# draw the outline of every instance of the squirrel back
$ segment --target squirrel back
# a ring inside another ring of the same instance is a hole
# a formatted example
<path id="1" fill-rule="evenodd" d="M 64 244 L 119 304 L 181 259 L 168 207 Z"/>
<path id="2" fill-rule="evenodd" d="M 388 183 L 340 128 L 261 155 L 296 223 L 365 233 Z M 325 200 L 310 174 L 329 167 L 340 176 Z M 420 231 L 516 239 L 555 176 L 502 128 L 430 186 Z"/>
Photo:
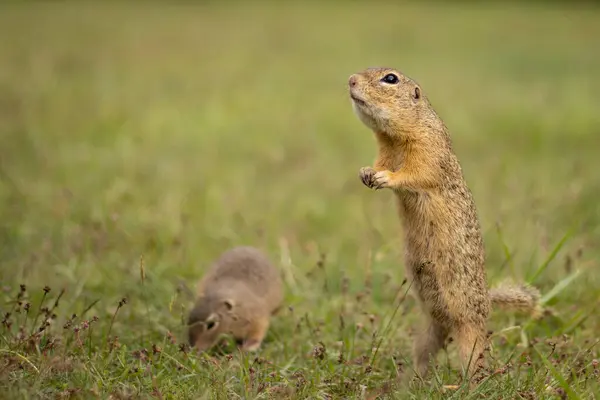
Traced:
<path id="1" fill-rule="evenodd" d="M 280 303 L 283 297 L 281 277 L 279 272 L 264 253 L 256 248 L 249 246 L 239 246 L 226 251 L 214 262 L 198 285 L 198 296 L 200 297 L 204 294 L 213 294 L 217 291 L 226 291 L 232 284 L 244 286 L 251 293 L 260 297 L 265 303 L 274 305 Z"/>

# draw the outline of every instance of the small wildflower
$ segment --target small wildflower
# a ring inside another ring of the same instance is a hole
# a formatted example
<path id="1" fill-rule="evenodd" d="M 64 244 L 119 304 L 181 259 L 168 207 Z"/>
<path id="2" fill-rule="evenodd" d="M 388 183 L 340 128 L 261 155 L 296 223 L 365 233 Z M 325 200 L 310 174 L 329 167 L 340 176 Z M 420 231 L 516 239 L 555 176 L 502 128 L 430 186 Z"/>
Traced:
<path id="1" fill-rule="evenodd" d="M 23 284 L 20 285 L 20 290 L 18 294 L 17 295 L 17 300 L 18 300 L 22 299 L 25 295 L 26 291 L 26 286 Z"/>
<path id="2" fill-rule="evenodd" d="M 111 352 L 115 349 L 119 348 L 120 346 L 120 344 L 118 340 L 118 336 L 114 336 L 109 342 L 109 349 Z"/>
<path id="3" fill-rule="evenodd" d="M 344 295 L 348 292 L 349 283 L 349 279 L 345 276 L 342 279 L 342 285 L 341 290 Z"/>
<path id="4" fill-rule="evenodd" d="M 50 326 L 50 322 L 46 320 L 46 322 L 45 320 L 39 328 L 38 331 L 39 333 L 43 332 L 46 328 Z"/>
<path id="5" fill-rule="evenodd" d="M 174 345 L 175 343 L 176 345 L 176 340 L 173 334 L 171 333 L 173 332 L 168 331 L 167 333 L 167 337 L 170 343 Z"/>
<path id="6" fill-rule="evenodd" d="M 3 320 L 2 321 L 2 325 L 3 325 L 9 329 L 12 324 L 9 320 L 11 313 L 9 312 L 8 311 L 5 315 Z"/>
<path id="7" fill-rule="evenodd" d="M 313 355 L 314 357 L 320 359 L 318 360 L 323 360 L 325 356 L 326 352 L 326 350 L 325 346 L 322 342 L 318 342 L 320 343 L 314 348 L 313 349 Z"/>

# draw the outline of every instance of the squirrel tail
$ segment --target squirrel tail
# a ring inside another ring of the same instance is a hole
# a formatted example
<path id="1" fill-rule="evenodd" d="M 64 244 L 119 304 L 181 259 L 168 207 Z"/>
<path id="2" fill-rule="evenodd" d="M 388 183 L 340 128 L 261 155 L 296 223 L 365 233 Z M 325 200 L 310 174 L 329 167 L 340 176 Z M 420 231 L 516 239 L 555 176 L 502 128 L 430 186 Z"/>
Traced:
<path id="1" fill-rule="evenodd" d="M 539 302 L 541 297 L 538 289 L 525 283 L 516 284 L 508 282 L 504 282 L 499 285 L 490 289 L 489 294 L 492 305 L 497 307 L 514 309 L 531 314 L 535 318 L 539 317 L 542 313 L 542 308 Z"/>

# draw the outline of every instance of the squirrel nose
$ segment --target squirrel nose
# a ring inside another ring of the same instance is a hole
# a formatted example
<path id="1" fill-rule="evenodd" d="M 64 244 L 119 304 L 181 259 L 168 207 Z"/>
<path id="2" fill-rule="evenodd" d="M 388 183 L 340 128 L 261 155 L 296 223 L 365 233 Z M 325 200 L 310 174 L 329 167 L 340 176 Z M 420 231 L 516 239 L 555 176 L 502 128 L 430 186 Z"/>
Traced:
<path id="1" fill-rule="evenodd" d="M 356 74 L 354 74 L 350 76 L 349 81 L 348 83 L 350 87 L 355 87 L 358 81 Z"/>

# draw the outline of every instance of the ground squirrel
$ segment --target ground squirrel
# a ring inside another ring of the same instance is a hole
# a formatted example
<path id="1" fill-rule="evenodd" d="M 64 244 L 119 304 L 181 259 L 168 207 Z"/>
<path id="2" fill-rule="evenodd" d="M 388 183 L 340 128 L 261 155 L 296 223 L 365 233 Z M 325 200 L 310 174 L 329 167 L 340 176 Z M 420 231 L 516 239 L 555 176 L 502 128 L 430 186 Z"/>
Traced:
<path id="1" fill-rule="evenodd" d="M 224 252 L 213 264 L 198 284 L 197 299 L 188 319 L 188 332 L 190 345 L 201 351 L 205 350 L 213 346 L 221 334 L 231 334 L 244 350 L 253 351 L 259 348 L 267 332 L 271 316 L 278 310 L 283 299 L 282 283 L 279 272 L 264 253 L 255 248 L 247 246 L 239 246 Z"/>
<path id="2" fill-rule="evenodd" d="M 349 77 L 349 91 L 354 110 L 362 122 L 374 132 L 378 145 L 378 155 L 373 167 L 360 168 L 359 176 L 365 186 L 376 189 L 389 188 L 395 193 L 405 237 L 405 264 L 407 277 L 428 320 L 427 329 L 417 336 L 414 345 L 414 361 L 416 373 L 424 377 L 427 373 L 429 361 L 442 349 L 450 337 L 457 343 L 463 367 L 470 373 L 483 364 L 483 352 L 487 343 L 486 323 L 490 310 L 490 304 L 507 306 L 533 312 L 538 309 L 539 291 L 525 284 L 512 285 L 508 283 L 489 291 L 486 280 L 484 245 L 477 213 L 472 194 L 465 182 L 460 164 L 453 150 L 448 130 L 417 83 L 400 72 L 389 68 L 370 68 Z"/>

